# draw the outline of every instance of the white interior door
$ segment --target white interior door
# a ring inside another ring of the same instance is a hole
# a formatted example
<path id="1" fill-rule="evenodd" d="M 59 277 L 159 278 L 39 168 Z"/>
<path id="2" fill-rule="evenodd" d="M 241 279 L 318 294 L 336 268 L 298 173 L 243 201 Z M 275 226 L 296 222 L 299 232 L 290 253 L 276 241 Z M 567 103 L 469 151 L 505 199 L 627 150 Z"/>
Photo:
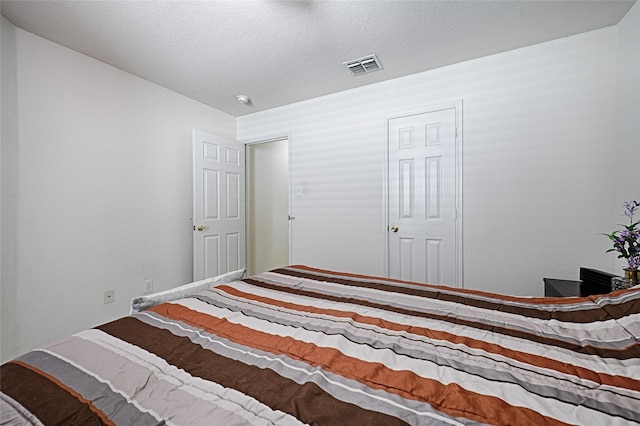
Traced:
<path id="1" fill-rule="evenodd" d="M 459 180 L 459 165 L 456 138 L 456 107 L 451 107 L 389 120 L 388 127 L 388 226 L 389 276 L 395 278 L 412 281 L 457 286 L 461 286 L 461 249 L 461 237 L 458 232 Z"/>
<path id="2" fill-rule="evenodd" d="M 244 145 L 231 140 L 194 130 L 193 135 L 194 180 L 193 187 L 193 204 L 194 280 L 199 280 L 245 267 L 245 219 L 244 215 L 245 187 Z"/>
<path id="3" fill-rule="evenodd" d="M 289 210 L 289 141 L 287 137 L 283 139 L 254 143 L 246 145 L 247 157 L 246 165 L 247 173 L 247 222 L 248 228 L 247 260 L 249 274 L 253 275 L 289 264 L 290 231 Z"/>

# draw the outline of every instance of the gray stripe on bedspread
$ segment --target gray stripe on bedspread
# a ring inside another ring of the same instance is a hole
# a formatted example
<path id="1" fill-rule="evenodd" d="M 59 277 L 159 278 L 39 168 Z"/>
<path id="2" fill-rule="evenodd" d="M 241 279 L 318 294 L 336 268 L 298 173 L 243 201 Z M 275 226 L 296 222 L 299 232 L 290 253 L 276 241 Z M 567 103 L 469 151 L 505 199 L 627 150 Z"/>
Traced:
<path id="1" fill-rule="evenodd" d="M 386 349 L 416 359 L 426 360 L 442 367 L 450 368 L 496 382 L 514 384 L 542 397 L 552 398 L 575 405 L 579 404 L 596 410 L 614 413 L 626 418 L 636 418 L 640 416 L 635 399 L 603 389 L 599 384 L 573 376 L 556 373 L 539 368 L 528 369 L 521 363 L 506 357 L 496 360 L 494 355 L 472 350 L 462 345 L 448 345 L 423 337 L 362 324 L 354 324 L 350 319 L 287 310 L 236 298 L 231 304 L 199 294 L 198 299 L 211 305 L 270 322 L 330 335 L 341 336 L 356 344 L 366 345 L 376 349 Z M 603 393 L 609 393 L 612 403 L 598 402 Z M 434 351 L 424 351 L 425 345 L 433 345 Z M 216 294 L 222 298 L 228 295 L 211 291 L 207 294 Z"/>
<path id="2" fill-rule="evenodd" d="M 250 365 L 273 370 L 283 377 L 290 379 L 299 384 L 310 382 L 314 383 L 337 399 L 357 405 L 363 408 L 380 412 L 397 417 L 410 424 L 424 424 L 430 420 L 434 421 L 431 415 L 449 420 L 453 424 L 466 425 L 470 426 L 483 424 L 467 419 L 456 418 L 443 413 L 423 402 L 404 398 L 396 394 L 381 390 L 377 390 L 358 382 L 324 370 L 319 367 L 312 367 L 308 364 L 283 355 L 278 355 L 232 342 L 226 339 L 203 331 L 183 322 L 172 320 L 150 311 L 147 311 L 133 315 L 139 320 L 155 327 L 166 329 L 176 335 L 187 337 L 195 344 L 225 357 Z"/>
<path id="3" fill-rule="evenodd" d="M 531 333 L 530 318 L 514 313 L 486 310 L 486 315 L 481 318 L 473 315 L 481 313 L 483 308 L 474 307 L 472 311 L 460 312 L 452 315 L 441 306 L 425 303 L 417 295 L 398 302 L 397 298 L 409 295 L 389 293 L 379 290 L 374 294 L 370 294 L 370 289 L 360 287 L 350 288 L 332 282 L 308 283 L 303 282 L 295 288 L 306 292 L 321 300 L 327 297 L 337 298 L 347 305 L 354 304 L 361 302 L 375 304 L 378 309 L 399 309 L 411 316 L 420 314 L 438 317 L 440 321 L 448 322 L 454 319 L 467 322 L 471 326 L 480 325 L 485 328 L 506 329 L 522 333 Z M 557 328 L 537 328 L 537 336 L 578 346 L 590 346 L 594 348 L 621 350 L 635 344 L 636 340 L 632 334 L 623 332 L 615 322 L 610 320 L 609 327 L 601 323 L 597 329 L 590 327 L 587 333 L 584 327 L 574 327 L 564 328 L 560 334 Z M 272 293 L 277 292 L 289 293 L 290 287 L 274 279 L 274 275 L 270 274 L 266 278 L 261 275 L 248 280 L 244 280 L 245 285 L 256 286 L 261 282 L 269 286 L 261 288 Z M 597 303 L 590 301 L 585 303 L 593 310 L 601 310 Z M 452 301 L 443 301 L 454 306 L 461 307 L 460 303 Z M 202 295 L 216 291 L 214 287 Z M 535 305 L 537 310 L 546 306 Z M 552 306 L 548 309 L 553 312 L 556 308 Z"/>
<path id="4" fill-rule="evenodd" d="M 165 423 L 150 414 L 141 411 L 120 394 L 115 392 L 106 384 L 65 361 L 47 352 L 37 350 L 26 354 L 18 358 L 20 360 L 50 375 L 88 400 L 112 421 L 117 424 L 128 425 L 157 425 Z"/>
<path id="5" fill-rule="evenodd" d="M 310 287 L 304 283 L 310 280 L 314 283 L 322 283 L 326 282 L 346 287 L 362 284 L 381 285 L 387 288 L 387 292 L 392 288 L 397 288 L 399 293 L 405 293 L 408 288 L 431 294 L 424 297 L 436 298 L 443 294 L 457 298 L 462 297 L 468 300 L 474 300 L 492 303 L 496 302 L 496 294 L 478 291 L 461 292 L 460 290 L 446 286 L 427 284 L 419 284 L 414 282 L 404 281 L 398 282 L 392 279 L 362 276 L 352 276 L 342 273 L 334 273 L 328 274 L 327 271 L 307 269 L 294 266 L 287 266 L 255 276 L 274 278 L 279 281 L 296 279 L 298 283 L 296 287 L 300 288 L 313 289 L 313 283 Z M 535 307 L 535 310 L 553 312 L 573 312 L 581 310 L 592 310 L 596 305 L 600 307 L 610 303 L 614 304 L 640 298 L 640 292 L 630 292 L 613 295 L 611 293 L 586 297 L 568 299 L 562 304 L 551 303 L 547 304 L 536 303 L 532 304 L 527 297 L 499 298 L 500 305 L 528 308 Z M 280 278 L 284 272 L 286 278 Z M 293 275 L 288 275 L 289 271 Z"/>
<path id="6" fill-rule="evenodd" d="M 59 345 L 52 349 L 58 354 L 70 359 L 100 376 L 109 376 L 112 385 L 131 397 L 145 409 L 150 410 L 160 417 L 170 419 L 173 423 L 190 426 L 203 425 L 210 425 L 213 418 L 222 425 L 271 425 L 275 423 L 285 425 L 300 425 L 296 418 L 277 412 L 246 395 L 213 382 L 194 377 L 185 371 L 170 364 L 164 359 L 136 345 L 126 342 L 100 330 L 94 329 L 78 333 L 68 345 Z M 120 374 L 111 374 L 110 369 L 115 365 L 120 365 Z M 145 383 L 144 387 L 139 388 L 139 383 Z M 68 351 L 74 351 L 73 355 Z"/>

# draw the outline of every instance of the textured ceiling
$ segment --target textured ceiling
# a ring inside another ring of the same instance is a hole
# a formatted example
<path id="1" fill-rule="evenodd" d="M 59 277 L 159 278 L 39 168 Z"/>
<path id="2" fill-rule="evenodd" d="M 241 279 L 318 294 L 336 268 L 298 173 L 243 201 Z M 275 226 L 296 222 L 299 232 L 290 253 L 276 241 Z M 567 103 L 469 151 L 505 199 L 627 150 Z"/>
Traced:
<path id="1" fill-rule="evenodd" d="M 433 1 L 94 1 L 1 1 L 1 13 L 16 26 L 233 115 L 239 116 L 315 97 L 546 41 L 617 24 L 635 1 L 558 1 Z M 372 53 L 378 54 L 384 70 L 353 78 L 341 63 Z M 237 102 L 236 94 L 246 94 L 253 100 L 245 106 Z"/>

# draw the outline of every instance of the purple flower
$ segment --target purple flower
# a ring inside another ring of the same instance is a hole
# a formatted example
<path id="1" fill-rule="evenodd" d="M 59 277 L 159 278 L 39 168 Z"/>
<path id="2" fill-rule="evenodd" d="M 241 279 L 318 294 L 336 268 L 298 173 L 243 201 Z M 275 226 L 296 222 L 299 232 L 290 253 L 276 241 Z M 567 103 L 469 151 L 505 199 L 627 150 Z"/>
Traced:
<path id="1" fill-rule="evenodd" d="M 635 213 L 636 210 L 640 205 L 637 201 L 633 200 L 634 201 L 624 202 L 623 204 L 624 214 L 629 217 L 632 218 Z"/>
<path id="2" fill-rule="evenodd" d="M 609 234 L 605 234 L 612 242 L 613 247 L 606 252 L 614 251 L 618 253 L 618 258 L 622 258 L 626 259 L 630 268 L 635 269 L 640 268 L 640 230 L 636 228 L 640 222 L 633 223 L 633 217 L 640 205 L 636 200 L 623 203 L 624 214 L 630 218 L 630 224 L 626 226 L 620 225 L 622 229 L 617 230 Z"/>

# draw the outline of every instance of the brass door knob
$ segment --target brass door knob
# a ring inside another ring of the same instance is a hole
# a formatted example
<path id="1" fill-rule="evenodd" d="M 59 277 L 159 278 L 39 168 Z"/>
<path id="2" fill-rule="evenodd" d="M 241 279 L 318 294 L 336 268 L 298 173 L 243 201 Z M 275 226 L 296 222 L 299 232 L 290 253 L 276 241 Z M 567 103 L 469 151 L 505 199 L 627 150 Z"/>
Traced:
<path id="1" fill-rule="evenodd" d="M 397 225 L 394 225 L 390 227 L 391 231 L 395 233 L 396 231 L 397 233 L 399 229 Z"/>
<path id="2" fill-rule="evenodd" d="M 202 232 L 203 231 L 206 229 L 206 226 L 205 226 L 201 224 L 201 226 L 200 224 L 197 228 L 197 230 Z"/>

